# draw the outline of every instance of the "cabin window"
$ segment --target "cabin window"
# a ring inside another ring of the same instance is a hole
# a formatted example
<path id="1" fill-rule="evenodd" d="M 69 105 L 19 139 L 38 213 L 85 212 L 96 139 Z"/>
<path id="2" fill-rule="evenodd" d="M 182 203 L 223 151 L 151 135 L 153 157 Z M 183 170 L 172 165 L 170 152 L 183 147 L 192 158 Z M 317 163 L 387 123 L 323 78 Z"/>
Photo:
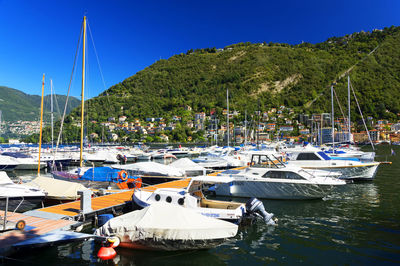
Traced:
<path id="1" fill-rule="evenodd" d="M 291 179 L 304 180 L 304 178 L 298 174 L 293 172 L 287 171 L 268 171 L 267 173 L 263 175 L 264 178 L 268 178 L 285 179 Z"/>
<path id="2" fill-rule="evenodd" d="M 320 160 L 320 159 L 316 154 L 312 153 L 300 153 L 297 158 L 296 160 Z"/>

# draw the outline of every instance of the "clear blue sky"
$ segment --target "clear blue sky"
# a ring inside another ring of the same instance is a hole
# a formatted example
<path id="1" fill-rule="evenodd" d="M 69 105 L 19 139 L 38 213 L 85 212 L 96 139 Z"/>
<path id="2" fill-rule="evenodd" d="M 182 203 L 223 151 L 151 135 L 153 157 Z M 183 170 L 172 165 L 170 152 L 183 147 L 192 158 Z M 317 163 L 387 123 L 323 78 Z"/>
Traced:
<path id="1" fill-rule="evenodd" d="M 234 0 L 174 1 L 94 0 L 90 1 L 60 0 L 0 0 L 0 86 L 6 86 L 20 90 L 26 93 L 40 95 L 42 73 L 46 74 L 45 94 L 50 94 L 49 79 L 52 79 L 56 93 L 66 94 L 83 15 L 86 10 L 89 24 L 99 58 L 106 88 L 124 80 L 160 59 L 166 59 L 175 54 L 184 53 L 190 49 L 213 47 L 220 48 L 239 42 L 283 42 L 294 44 L 304 41 L 314 43 L 321 42 L 332 36 L 341 36 L 355 32 L 400 25 L 400 1 L 396 0 L 347 0 L 320 0 L 240 1 Z M 89 52 L 88 88 L 85 92 L 85 99 L 94 97 L 104 91 L 94 52 Z M 72 95 L 80 98 L 80 71 L 73 81 Z M 88 51 L 93 51 L 91 43 Z"/>

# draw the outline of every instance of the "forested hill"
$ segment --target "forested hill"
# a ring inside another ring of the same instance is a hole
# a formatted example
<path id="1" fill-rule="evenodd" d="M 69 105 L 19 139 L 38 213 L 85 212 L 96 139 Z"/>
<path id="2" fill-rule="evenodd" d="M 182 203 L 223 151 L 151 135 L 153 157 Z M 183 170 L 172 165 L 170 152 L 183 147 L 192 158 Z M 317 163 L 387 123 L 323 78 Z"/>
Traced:
<path id="1" fill-rule="evenodd" d="M 250 111 L 257 109 L 259 100 L 262 110 L 281 105 L 294 108 L 299 112 L 330 112 L 330 85 L 336 80 L 335 88 L 340 101 L 346 102 L 347 79 L 342 76 L 349 68 L 351 80 L 362 108 L 366 115 L 383 118 L 395 119 L 400 110 L 400 27 L 392 27 L 381 30 L 355 33 L 341 37 L 333 37 L 321 43 L 315 44 L 305 43 L 294 45 L 279 43 L 239 43 L 219 49 L 212 48 L 191 50 L 165 60 L 161 60 L 107 90 L 97 97 L 89 100 L 89 117 L 94 120 L 104 121 L 111 116 L 127 115 L 128 119 L 162 116 L 163 117 L 182 114 L 184 105 L 190 105 L 194 111 L 208 111 L 212 108 L 217 108 L 217 112 L 226 107 L 226 89 L 229 89 L 231 108 L 242 112 L 246 109 Z M 74 115 L 78 116 L 78 110 L 74 110 Z M 377 47 L 370 56 L 367 55 Z"/>
<path id="2" fill-rule="evenodd" d="M 20 121 L 35 121 L 40 119 L 40 114 L 41 96 L 36 95 L 32 95 L 26 94 L 21 91 L 14 89 L 2 86 L 0 86 L 0 109 L 2 112 L 2 117 L 3 121 L 11 122 Z M 54 113 L 63 113 L 66 99 L 66 96 L 62 95 L 57 95 L 53 100 L 53 107 Z M 51 105 L 50 96 L 48 95 L 44 97 L 44 105 L 45 117 L 48 121 L 50 115 Z M 81 104 L 79 99 L 70 96 L 69 102 L 67 108 L 68 113 L 74 108 Z"/>

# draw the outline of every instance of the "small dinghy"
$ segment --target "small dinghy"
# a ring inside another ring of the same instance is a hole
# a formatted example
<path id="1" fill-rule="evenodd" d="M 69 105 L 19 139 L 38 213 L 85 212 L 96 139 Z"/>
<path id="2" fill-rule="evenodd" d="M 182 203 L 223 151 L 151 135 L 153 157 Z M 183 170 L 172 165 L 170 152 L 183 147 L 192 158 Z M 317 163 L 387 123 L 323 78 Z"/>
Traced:
<path id="1" fill-rule="evenodd" d="M 109 220 L 101 227 L 94 231 L 96 235 L 108 238 L 113 237 L 118 239 L 119 244 L 113 246 L 136 249 L 173 251 L 180 250 L 208 249 L 220 245 L 237 234 L 238 226 L 232 223 L 204 216 L 186 208 L 166 203 L 155 203 L 141 210 L 131 212 Z"/>

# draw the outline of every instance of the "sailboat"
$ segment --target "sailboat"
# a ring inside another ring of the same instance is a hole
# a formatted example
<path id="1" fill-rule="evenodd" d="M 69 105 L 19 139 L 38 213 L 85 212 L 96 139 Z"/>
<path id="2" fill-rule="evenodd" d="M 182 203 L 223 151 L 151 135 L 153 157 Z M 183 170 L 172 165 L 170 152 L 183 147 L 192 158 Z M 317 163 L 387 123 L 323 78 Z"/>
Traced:
<path id="1" fill-rule="evenodd" d="M 79 168 L 69 171 L 52 171 L 51 173 L 54 178 L 64 180 L 78 182 L 90 187 L 101 188 L 108 188 L 133 189 L 141 186 L 141 181 L 140 177 L 129 175 L 126 171 L 122 170 L 114 169 L 110 167 L 83 167 L 83 152 L 84 144 L 83 146 L 84 134 L 84 100 L 85 78 L 85 63 L 86 41 L 86 33 L 87 19 L 85 15 L 82 24 L 83 47 L 82 62 L 82 73 L 81 96 L 82 94 L 81 103 L 81 116 L 80 147 L 80 153 Z M 62 128 L 61 127 L 60 133 L 61 135 Z M 65 116 L 65 109 L 64 114 Z"/>

